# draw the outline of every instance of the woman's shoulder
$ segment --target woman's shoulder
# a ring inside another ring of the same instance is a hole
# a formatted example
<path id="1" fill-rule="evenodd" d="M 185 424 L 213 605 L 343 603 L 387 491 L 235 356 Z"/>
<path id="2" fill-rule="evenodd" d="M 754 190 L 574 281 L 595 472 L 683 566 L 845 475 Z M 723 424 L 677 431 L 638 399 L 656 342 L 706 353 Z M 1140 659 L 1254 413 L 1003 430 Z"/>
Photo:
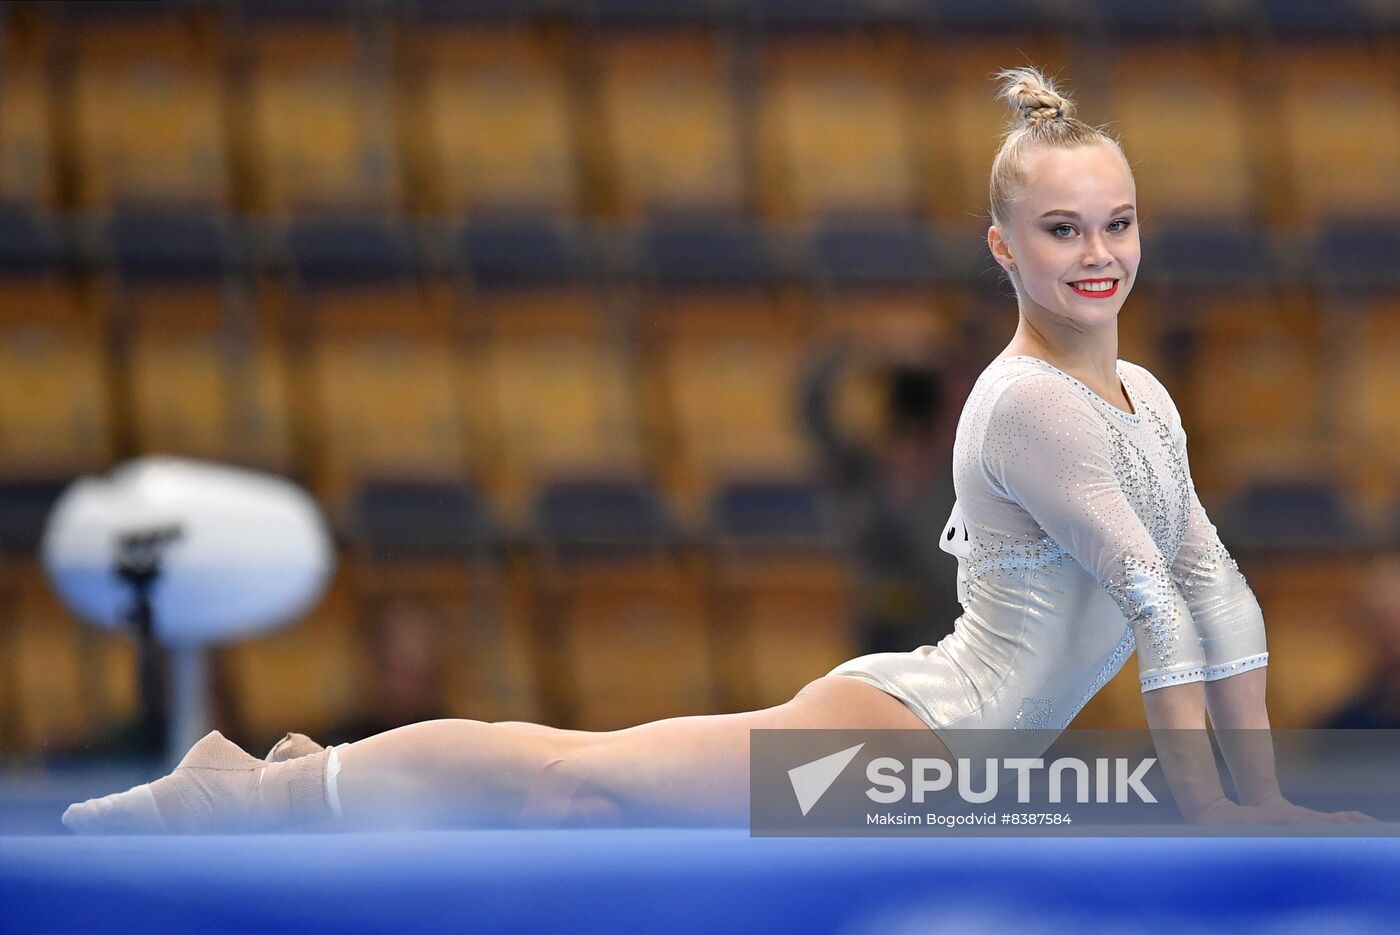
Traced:
<path id="1" fill-rule="evenodd" d="M 1007 423 L 1043 423 L 1047 418 L 1070 411 L 1080 411 L 1092 415 L 1093 407 L 1062 374 L 1036 358 L 1012 356 L 994 359 L 983 371 L 968 401 L 983 417 L 980 421 L 987 423 L 994 421 L 1005 427 Z"/>
<path id="2" fill-rule="evenodd" d="M 1044 360 L 1028 356 L 1007 356 L 994 359 L 984 370 L 978 382 L 984 393 L 1002 406 L 1033 402 L 1046 397 L 1064 401 L 1077 397 L 1072 384 L 1063 373 Z"/>

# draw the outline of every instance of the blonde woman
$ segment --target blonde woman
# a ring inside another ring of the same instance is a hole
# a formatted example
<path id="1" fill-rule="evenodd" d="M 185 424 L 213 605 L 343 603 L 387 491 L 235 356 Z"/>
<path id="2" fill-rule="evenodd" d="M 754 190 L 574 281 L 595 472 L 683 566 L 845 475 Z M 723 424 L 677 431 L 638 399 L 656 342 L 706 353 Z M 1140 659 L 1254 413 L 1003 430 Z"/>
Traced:
<path id="1" fill-rule="evenodd" d="M 71 806 L 63 820 L 74 831 L 197 831 L 481 824 L 516 826 L 743 822 L 748 810 L 750 730 L 758 728 L 932 729 L 949 759 L 957 755 L 965 728 L 1034 728 L 1041 739 L 1064 727 L 1136 649 L 1145 709 L 1172 792 L 1187 819 L 1205 823 L 1367 821 L 1361 813 L 1318 813 L 1292 805 L 1280 793 L 1266 730 L 1246 730 L 1223 746 L 1241 801 L 1226 798 L 1204 730 L 1207 714 L 1218 731 L 1265 728 L 1266 638 L 1259 606 L 1193 492 L 1181 419 L 1166 389 L 1143 367 L 1118 359 L 1117 318 L 1136 281 L 1140 258 L 1137 195 L 1131 169 L 1115 138 L 1074 118 L 1073 104 L 1033 67 L 998 74 L 1014 119 L 991 168 L 989 248 L 1015 287 L 1019 316 L 1015 337 L 979 377 L 961 415 L 954 448 L 955 511 L 942 547 L 958 556 L 962 617 L 938 645 L 853 659 L 810 683 L 784 705 L 748 713 L 674 718 L 609 732 L 581 732 L 523 723 L 441 720 L 412 724 L 328 751 L 294 734 L 261 761 L 214 733 L 199 742 L 171 775 L 129 791 Z"/>

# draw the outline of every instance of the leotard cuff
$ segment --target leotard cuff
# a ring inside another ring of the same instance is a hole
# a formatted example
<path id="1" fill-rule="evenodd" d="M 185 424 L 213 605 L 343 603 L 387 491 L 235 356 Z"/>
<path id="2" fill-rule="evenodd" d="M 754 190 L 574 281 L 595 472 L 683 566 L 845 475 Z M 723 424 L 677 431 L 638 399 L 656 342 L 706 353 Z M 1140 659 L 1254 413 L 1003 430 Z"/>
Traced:
<path id="1" fill-rule="evenodd" d="M 1268 653 L 1265 652 L 1230 662 L 1205 667 L 1204 676 L 1205 681 L 1214 681 L 1267 665 Z"/>
<path id="2" fill-rule="evenodd" d="M 1200 681 L 1205 678 L 1205 668 L 1201 666 L 1193 666 L 1182 670 L 1157 673 L 1140 679 L 1141 692 L 1146 692 L 1171 685 Z"/>

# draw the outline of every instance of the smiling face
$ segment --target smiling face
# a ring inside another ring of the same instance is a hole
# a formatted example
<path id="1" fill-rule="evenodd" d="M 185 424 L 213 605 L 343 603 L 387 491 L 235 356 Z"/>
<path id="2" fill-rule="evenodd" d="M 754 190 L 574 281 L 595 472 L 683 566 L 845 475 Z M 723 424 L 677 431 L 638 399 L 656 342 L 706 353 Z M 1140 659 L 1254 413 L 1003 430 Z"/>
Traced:
<path id="1" fill-rule="evenodd" d="M 1134 282 L 1140 257 L 1135 182 L 1121 154 L 1109 145 L 1091 145 L 1067 149 L 1038 146 L 1026 153 L 1023 164 L 1026 181 L 1009 217 L 988 231 L 988 244 L 1004 269 L 1015 263 L 1018 271 L 1010 273 L 1017 287 L 1022 313 L 1042 327 L 1060 327 L 1083 333 L 1112 326 Z"/>

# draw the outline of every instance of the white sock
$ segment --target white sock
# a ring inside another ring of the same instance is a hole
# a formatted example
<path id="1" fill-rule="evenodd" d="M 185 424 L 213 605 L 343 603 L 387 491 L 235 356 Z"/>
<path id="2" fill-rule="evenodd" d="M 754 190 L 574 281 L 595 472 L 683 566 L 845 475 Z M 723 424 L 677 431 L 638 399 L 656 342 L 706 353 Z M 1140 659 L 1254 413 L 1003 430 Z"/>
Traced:
<path id="1" fill-rule="evenodd" d="M 342 820 L 343 816 L 338 791 L 337 777 L 341 767 L 338 755 L 338 749 L 349 746 L 347 743 L 330 748 L 325 769 L 325 787 L 327 803 L 336 821 Z"/>

